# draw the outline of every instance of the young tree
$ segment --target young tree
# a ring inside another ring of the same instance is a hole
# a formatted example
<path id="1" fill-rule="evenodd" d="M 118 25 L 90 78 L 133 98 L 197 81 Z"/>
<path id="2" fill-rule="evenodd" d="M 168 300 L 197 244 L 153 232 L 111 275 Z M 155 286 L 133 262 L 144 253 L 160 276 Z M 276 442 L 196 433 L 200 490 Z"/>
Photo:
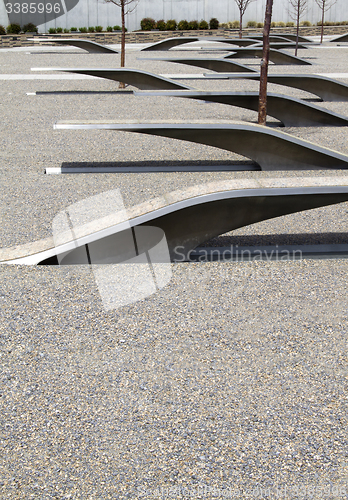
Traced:
<path id="1" fill-rule="evenodd" d="M 296 41 L 295 56 L 297 56 L 298 50 L 299 28 L 300 24 L 300 20 L 305 11 L 307 7 L 307 0 L 289 0 L 289 14 L 292 19 L 296 22 Z"/>
<path id="2" fill-rule="evenodd" d="M 235 0 L 236 3 L 238 7 L 240 14 L 240 21 L 239 34 L 239 38 L 242 38 L 242 25 L 243 17 L 247 8 L 250 4 L 251 3 L 257 0 Z"/>
<path id="3" fill-rule="evenodd" d="M 125 66 L 125 16 L 130 13 L 134 11 L 137 6 L 139 0 L 105 0 L 106 3 L 112 3 L 121 9 L 122 32 L 121 37 L 121 57 L 120 66 L 123 67 Z M 125 88 L 124 83 L 120 82 L 119 88 Z"/>
<path id="4" fill-rule="evenodd" d="M 269 37 L 272 16 L 273 0 L 267 0 L 266 6 L 265 19 L 263 34 L 263 55 L 261 64 L 260 79 L 259 105 L 258 112 L 258 123 L 261 125 L 266 125 L 267 107 L 267 81 L 268 75 L 269 53 L 270 48 Z"/>
<path id="5" fill-rule="evenodd" d="M 324 19 L 325 13 L 338 1 L 336 0 L 315 0 L 316 3 L 320 9 L 322 14 L 321 25 L 321 39 L 320 43 L 323 43 L 324 25 Z"/>

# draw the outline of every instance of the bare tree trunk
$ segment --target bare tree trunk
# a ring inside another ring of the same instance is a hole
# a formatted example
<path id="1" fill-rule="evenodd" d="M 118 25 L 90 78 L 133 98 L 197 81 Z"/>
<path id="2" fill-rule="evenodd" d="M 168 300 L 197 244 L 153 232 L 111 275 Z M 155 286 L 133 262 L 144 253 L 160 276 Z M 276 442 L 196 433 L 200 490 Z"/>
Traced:
<path id="1" fill-rule="evenodd" d="M 323 42 L 324 26 L 324 18 L 325 8 L 325 4 L 324 2 L 322 9 L 322 16 L 321 33 L 321 39 L 320 43 L 322 44 Z"/>
<path id="2" fill-rule="evenodd" d="M 125 13 L 124 2 L 122 2 L 121 7 L 121 14 L 122 26 L 121 45 L 121 67 L 125 67 Z"/>
<path id="3" fill-rule="evenodd" d="M 121 45 L 121 56 L 120 65 L 121 67 L 125 67 L 125 10 L 124 3 L 122 0 L 121 5 L 121 16 L 122 24 Z M 120 82 L 119 84 L 119 88 L 125 88 L 125 84 L 124 82 Z"/>
<path id="4" fill-rule="evenodd" d="M 241 9 L 240 11 L 240 21 L 239 34 L 239 38 L 242 38 L 242 25 L 243 15 Z"/>
<path id="5" fill-rule="evenodd" d="M 270 47 L 269 46 L 269 37 L 272 14 L 273 0 L 267 0 L 265 18 L 264 28 L 263 35 L 263 56 L 261 64 L 260 79 L 259 107 L 258 114 L 258 123 L 261 125 L 266 125 L 267 107 L 267 78 L 268 74 L 269 54 Z"/>
<path id="6" fill-rule="evenodd" d="M 297 11 L 297 22 L 296 39 L 295 56 L 297 56 L 298 52 L 299 33 L 300 17 L 300 1 L 302 0 L 298 0 Z"/>

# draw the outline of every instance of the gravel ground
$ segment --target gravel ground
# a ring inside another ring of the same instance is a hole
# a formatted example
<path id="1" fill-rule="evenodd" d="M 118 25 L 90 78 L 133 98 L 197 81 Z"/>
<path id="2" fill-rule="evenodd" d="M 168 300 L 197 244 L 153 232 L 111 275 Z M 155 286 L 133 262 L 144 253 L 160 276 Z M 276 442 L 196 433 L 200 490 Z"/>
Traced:
<path id="1" fill-rule="evenodd" d="M 347 259 L 289 262 L 181 263 L 172 266 L 172 278 L 165 287 L 145 299 L 112 311 L 104 311 L 93 270 L 84 266 L 59 267 L 2 266 L 0 291 L 1 311 L 1 433 L 0 499 L 73 499 L 232 498 L 243 499 L 266 498 L 348 498 L 347 407 Z M 212 103 L 161 97 L 117 96 L 117 84 L 100 80 L 0 81 L 2 106 L 1 135 L 1 247 L 7 247 L 51 236 L 53 217 L 69 205 L 107 190 L 119 189 L 126 207 L 182 187 L 220 179 L 274 177 L 275 172 L 153 173 L 44 176 L 44 169 L 73 163 L 158 164 L 227 163 L 244 160 L 237 155 L 206 146 L 121 132 L 79 131 L 53 131 L 54 121 L 74 119 L 234 119 L 256 122 L 256 113 Z M 347 203 L 263 222 L 219 237 L 209 244 L 347 242 Z M 28 54 L 29 50 L 0 51 L 0 72 L 30 74 L 30 67 L 118 67 L 119 56 L 89 55 L 59 48 L 59 53 Z M 271 66 L 273 73 L 347 73 L 348 49 L 326 46 L 299 52 L 300 57 L 312 58 L 313 67 Z M 282 129 L 296 136 L 348 154 L 347 128 Z M 127 65 L 157 73 L 201 73 L 201 69 L 157 61 L 140 61 L 136 58 L 159 55 L 136 51 L 134 46 L 127 56 Z M 200 90 L 257 90 L 256 82 L 182 80 Z M 281 172 L 276 176 L 348 175 L 344 172 Z M 270 85 L 270 90 L 298 97 L 314 97 L 295 89 Z M 348 116 L 348 103 L 318 103 L 319 105 Z M 187 56 L 188 50 L 174 51 L 173 56 Z M 27 96 L 26 92 L 43 91 L 43 95 Z"/>

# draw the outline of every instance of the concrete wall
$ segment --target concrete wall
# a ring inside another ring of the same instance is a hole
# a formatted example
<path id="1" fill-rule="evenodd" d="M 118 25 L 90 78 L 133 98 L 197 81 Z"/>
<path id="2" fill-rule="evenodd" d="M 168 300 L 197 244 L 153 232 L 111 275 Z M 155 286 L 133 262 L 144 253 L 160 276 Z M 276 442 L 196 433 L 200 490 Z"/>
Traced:
<path id="1" fill-rule="evenodd" d="M 127 15 L 126 27 L 131 31 L 140 29 L 140 22 L 143 17 L 151 17 L 156 20 L 163 19 L 175 19 L 179 21 L 183 19 L 191 20 L 195 19 L 199 20 L 204 19 L 209 21 L 211 17 L 217 17 L 221 23 L 239 19 L 239 12 L 234 0 L 140 0 L 134 12 Z M 107 3 L 103 0 L 80 0 L 76 7 L 54 20 L 39 26 L 41 32 L 47 31 L 51 27 L 60 27 L 65 28 L 100 25 L 104 27 L 111 25 L 121 24 L 120 13 L 120 8 L 111 3 Z M 348 0 L 337 0 L 337 2 L 326 14 L 326 21 L 348 21 Z M 266 0 L 255 0 L 248 8 L 244 17 L 244 22 L 251 20 L 263 22 Z M 288 11 L 289 0 L 275 0 L 273 10 L 273 21 L 292 21 Z M 314 24 L 320 20 L 320 11 L 314 0 L 308 0 L 308 8 L 301 20 L 307 20 Z M 7 26 L 9 20 L 2 2 L 0 2 L 0 24 Z M 45 0 L 55 2 L 59 0 Z M 5 3 L 11 0 L 4 0 Z"/>

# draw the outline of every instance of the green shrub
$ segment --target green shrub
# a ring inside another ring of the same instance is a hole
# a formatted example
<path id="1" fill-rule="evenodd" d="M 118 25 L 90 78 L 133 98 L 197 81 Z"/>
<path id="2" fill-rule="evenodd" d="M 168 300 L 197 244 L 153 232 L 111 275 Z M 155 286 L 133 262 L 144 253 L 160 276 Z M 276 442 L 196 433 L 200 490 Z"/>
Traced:
<path id="1" fill-rule="evenodd" d="M 193 20 L 188 23 L 189 27 L 187 28 L 190 30 L 198 30 L 199 26 L 198 22 L 197 20 Z"/>
<path id="2" fill-rule="evenodd" d="M 229 28 L 229 24 L 227 23 L 221 23 L 220 26 L 222 28 Z"/>
<path id="3" fill-rule="evenodd" d="M 276 27 L 276 23 L 275 22 L 271 22 L 271 28 L 275 28 Z"/>
<path id="4" fill-rule="evenodd" d="M 228 23 L 228 27 L 231 29 L 238 29 L 240 24 L 239 21 L 236 20 Z"/>
<path id="5" fill-rule="evenodd" d="M 210 29 L 218 29 L 219 27 L 219 22 L 217 18 L 211 18 L 209 22 L 209 25 Z"/>
<path id="6" fill-rule="evenodd" d="M 113 28 L 114 31 L 122 31 L 122 27 L 118 25 L 115 25 Z"/>
<path id="7" fill-rule="evenodd" d="M 161 31 L 165 31 L 166 27 L 166 23 L 163 19 L 156 21 L 156 29 L 157 29 Z"/>
<path id="8" fill-rule="evenodd" d="M 287 22 L 286 25 L 286 27 L 294 27 L 295 25 L 295 23 L 293 22 Z"/>
<path id="9" fill-rule="evenodd" d="M 286 24 L 284 22 L 280 21 L 281 22 L 277 22 L 276 25 L 278 27 L 286 27 Z"/>
<path id="10" fill-rule="evenodd" d="M 199 29 L 204 30 L 205 30 L 209 29 L 209 25 L 206 21 L 202 19 L 199 24 Z"/>
<path id="11" fill-rule="evenodd" d="M 24 33 L 29 32 L 36 33 L 38 32 L 38 28 L 33 23 L 29 23 L 25 25 L 24 25 L 22 30 Z"/>
<path id="12" fill-rule="evenodd" d="M 59 27 L 57 27 L 56 30 L 57 33 L 62 33 L 63 32 L 63 28 Z"/>
<path id="13" fill-rule="evenodd" d="M 87 31 L 88 31 L 86 27 L 80 27 L 79 30 L 81 33 L 87 33 Z"/>
<path id="14" fill-rule="evenodd" d="M 303 21 L 302 23 L 301 21 L 301 26 L 309 27 L 312 26 L 311 22 L 307 21 Z"/>
<path id="15" fill-rule="evenodd" d="M 143 18 L 141 21 L 141 29 L 144 31 L 149 31 L 156 28 L 156 23 L 154 19 L 150 18 Z"/>
<path id="16" fill-rule="evenodd" d="M 168 31 L 175 31 L 177 28 L 177 24 L 176 20 L 172 19 L 166 22 L 166 27 L 164 28 Z"/>
<path id="17" fill-rule="evenodd" d="M 88 27 L 88 32 L 93 33 L 95 32 L 95 27 L 91 26 L 92 27 Z"/>
<path id="18" fill-rule="evenodd" d="M 6 30 L 4 26 L 0 25 L 0 35 L 6 35 Z"/>
<path id="19" fill-rule="evenodd" d="M 56 28 L 51 28 L 53 27 L 49 28 L 48 33 L 51 34 L 56 34 L 57 33 Z"/>
<path id="20" fill-rule="evenodd" d="M 112 32 L 113 29 L 112 26 L 107 26 L 106 31 L 108 32 Z"/>
<path id="21" fill-rule="evenodd" d="M 96 26 L 95 29 L 96 32 L 102 32 L 103 31 L 103 27 L 101 26 Z"/>
<path id="22" fill-rule="evenodd" d="M 71 31 L 69 29 L 65 28 L 64 27 L 64 31 L 63 29 L 64 33 L 68 33 Z"/>
<path id="23" fill-rule="evenodd" d="M 7 33 L 10 34 L 19 34 L 21 30 L 21 29 L 20 25 L 16 23 L 13 23 L 8 26 L 7 27 Z"/>
<path id="24" fill-rule="evenodd" d="M 70 30 L 72 32 L 77 32 L 78 30 L 78 28 L 76 27 L 71 27 Z"/>
<path id="25" fill-rule="evenodd" d="M 248 21 L 246 26 L 248 27 L 246 28 L 256 28 L 257 26 L 257 22 L 255 21 Z"/>
<path id="26" fill-rule="evenodd" d="M 264 23 L 259 22 L 258 24 L 257 22 L 257 28 L 263 28 L 264 27 Z"/>
<path id="27" fill-rule="evenodd" d="M 178 30 L 188 30 L 189 28 L 188 29 L 189 24 L 188 24 L 187 20 L 181 20 L 180 22 L 179 20 L 178 27 L 177 25 Z"/>
<path id="28" fill-rule="evenodd" d="M 331 22 L 325 21 L 324 24 L 324 26 L 333 26 L 348 25 L 348 21 L 339 22 L 335 23 L 336 22 Z M 315 24 L 318 26 L 321 26 L 323 22 L 319 21 Z M 303 26 L 303 23 L 301 23 L 301 26 Z M 306 26 L 308 26 L 307 24 Z"/>

